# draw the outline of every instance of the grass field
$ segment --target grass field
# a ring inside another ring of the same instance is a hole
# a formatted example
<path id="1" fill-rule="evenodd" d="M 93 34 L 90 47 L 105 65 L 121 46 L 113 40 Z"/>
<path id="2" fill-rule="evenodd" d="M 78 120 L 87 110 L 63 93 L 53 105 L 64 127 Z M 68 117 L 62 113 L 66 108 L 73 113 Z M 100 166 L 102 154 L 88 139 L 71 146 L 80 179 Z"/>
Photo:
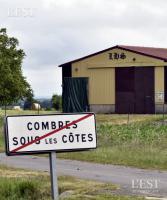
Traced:
<path id="1" fill-rule="evenodd" d="M 161 125 L 152 121 L 153 122 L 137 122 L 129 124 L 116 125 L 104 124 L 98 125 L 97 129 L 98 131 L 98 148 L 89 152 L 85 152 L 67 153 L 59 154 L 59 157 L 69 159 L 77 159 L 81 160 L 101 163 L 106 164 L 115 164 L 129 166 L 133 166 L 141 168 L 163 169 L 167 169 L 167 125 Z"/>
<path id="2" fill-rule="evenodd" d="M 64 153 L 58 154 L 59 158 L 73 159 L 94 162 L 106 164 L 115 164 L 128 166 L 132 166 L 141 168 L 160 169 L 167 169 L 167 125 L 162 123 L 162 115 L 129 115 L 129 124 L 127 115 L 97 115 L 97 126 L 98 144 L 98 148 L 95 150 L 83 152 L 69 153 Z M 4 143 L 3 136 L 4 135 L 0 134 L 0 151 L 4 151 Z M 23 111 L 18 114 L 29 114 L 35 113 L 31 111 Z M 9 114 L 17 114 L 16 111 L 8 111 Z M 1 118 L 1 133 L 2 131 L 2 116 Z M 46 114 L 51 112 L 42 112 Z"/>
<path id="3" fill-rule="evenodd" d="M 51 200 L 50 179 L 48 173 L 35 172 L 33 171 L 18 170 L 4 167 L 5 166 L 0 166 L 0 199 L 3 200 Z M 60 199 L 61 200 L 108 200 L 144 200 L 144 198 L 136 197 L 121 196 L 117 196 L 112 193 L 120 189 L 116 186 L 111 184 L 107 184 L 93 181 L 88 181 L 75 178 L 66 176 L 61 176 L 58 180 Z"/>

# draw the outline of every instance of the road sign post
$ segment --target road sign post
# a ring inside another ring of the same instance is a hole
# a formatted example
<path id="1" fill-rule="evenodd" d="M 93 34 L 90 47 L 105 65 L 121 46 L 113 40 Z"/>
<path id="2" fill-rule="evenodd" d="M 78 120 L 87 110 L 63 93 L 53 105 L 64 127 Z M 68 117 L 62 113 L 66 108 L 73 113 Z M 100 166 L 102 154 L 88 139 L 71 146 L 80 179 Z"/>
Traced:
<path id="1" fill-rule="evenodd" d="M 51 183 L 52 199 L 54 200 L 58 200 L 58 194 L 59 196 L 58 187 L 57 177 L 56 164 L 56 152 L 52 152 L 49 154 L 50 166 L 50 171 Z"/>
<path id="2" fill-rule="evenodd" d="M 7 116 L 5 122 L 5 131 L 6 153 L 9 156 L 20 155 L 40 153 L 49 153 L 50 157 L 50 166 L 51 182 L 52 196 L 53 200 L 58 200 L 58 185 L 57 181 L 56 160 L 56 152 L 61 152 L 78 151 L 91 149 L 95 149 L 97 145 L 95 117 L 94 113 L 88 113 L 66 114 L 41 115 Z"/>

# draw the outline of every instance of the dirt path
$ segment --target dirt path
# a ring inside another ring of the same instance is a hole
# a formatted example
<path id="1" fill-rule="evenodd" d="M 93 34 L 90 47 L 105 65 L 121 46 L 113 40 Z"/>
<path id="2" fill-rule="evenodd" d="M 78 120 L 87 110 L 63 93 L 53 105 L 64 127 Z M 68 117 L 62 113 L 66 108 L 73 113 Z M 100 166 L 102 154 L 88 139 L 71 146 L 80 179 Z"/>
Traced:
<path id="1" fill-rule="evenodd" d="M 68 175 L 86 179 L 96 180 L 98 181 L 109 182 L 120 185 L 120 190 L 117 192 L 123 194 L 128 194 L 132 195 L 135 194 L 139 195 L 150 196 L 167 197 L 167 172 L 163 171 L 151 170 L 146 170 L 134 168 L 120 166 L 108 165 L 96 164 L 85 162 L 76 161 L 70 160 L 63 160 L 57 159 L 57 167 L 58 175 Z M 28 169 L 34 170 L 45 171 L 49 171 L 49 162 L 48 158 L 33 156 L 19 156 L 7 157 L 4 153 L 0 153 L 0 164 L 6 165 L 12 167 Z"/>

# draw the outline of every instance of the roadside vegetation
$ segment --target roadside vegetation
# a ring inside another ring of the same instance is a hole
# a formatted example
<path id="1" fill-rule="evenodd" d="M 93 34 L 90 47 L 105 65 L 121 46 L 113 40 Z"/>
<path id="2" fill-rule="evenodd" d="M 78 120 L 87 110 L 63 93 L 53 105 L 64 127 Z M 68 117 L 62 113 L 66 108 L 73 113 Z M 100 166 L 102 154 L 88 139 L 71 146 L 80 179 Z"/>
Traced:
<path id="1" fill-rule="evenodd" d="M 97 115 L 97 123 L 98 149 L 84 152 L 78 152 L 66 153 L 58 154 L 59 158 L 72 159 L 101 163 L 106 164 L 112 164 L 130 166 L 141 168 L 157 169 L 166 170 L 167 168 L 167 122 L 162 120 L 162 115 L 136 115 L 130 116 L 130 120 L 127 124 L 127 116 L 123 115 L 122 116 L 116 115 Z"/>
<path id="2" fill-rule="evenodd" d="M 0 166 L 0 199 L 3 200 L 51 200 L 50 178 L 48 172 L 38 172 L 22 170 L 18 170 L 4 167 L 5 166 Z M 117 196 L 113 194 L 115 191 L 119 190 L 117 186 L 110 184 L 103 183 L 92 181 L 88 181 L 75 178 L 67 176 L 62 176 L 58 178 L 59 192 L 60 196 L 60 200 L 81 200 L 85 199 L 90 200 L 107 200 L 105 199 L 112 200 L 144 200 L 144 198 L 123 196 Z"/>
<path id="3" fill-rule="evenodd" d="M 97 115 L 97 125 L 98 147 L 96 150 L 92 150 L 83 152 L 79 152 L 63 153 L 58 154 L 59 158 L 80 160 L 85 161 L 107 164 L 112 164 L 130 166 L 141 168 L 158 169 L 163 170 L 167 170 L 167 126 L 166 115 L 163 120 L 163 115 L 130 115 L 129 118 L 125 115 Z M 37 114 L 37 111 L 7 111 L 7 114 L 11 115 L 14 114 Z M 0 151 L 3 152 L 4 150 L 4 143 L 3 134 L 0 134 Z M 2 128 L 3 118 L 1 114 L 0 123 L 0 130 L 2 133 Z M 54 113 L 50 111 L 39 111 L 44 114 L 51 113 Z"/>
<path id="4" fill-rule="evenodd" d="M 1 109 L 0 112 L 0 152 L 3 152 L 4 150 L 5 143 L 4 139 L 3 128 L 3 115 Z"/>

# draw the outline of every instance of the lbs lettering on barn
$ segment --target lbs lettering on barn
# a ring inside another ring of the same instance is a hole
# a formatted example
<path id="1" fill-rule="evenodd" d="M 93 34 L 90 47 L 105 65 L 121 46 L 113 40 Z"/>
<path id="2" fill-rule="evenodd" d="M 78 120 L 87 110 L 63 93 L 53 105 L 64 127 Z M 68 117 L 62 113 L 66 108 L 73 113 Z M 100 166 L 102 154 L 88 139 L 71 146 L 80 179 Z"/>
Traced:
<path id="1" fill-rule="evenodd" d="M 54 151 L 58 152 L 63 151 L 73 151 L 91 149 L 96 148 L 96 139 L 95 116 L 93 113 L 84 113 L 78 114 L 64 114 L 50 115 L 16 116 L 10 116 L 6 117 L 5 132 L 6 147 L 6 151 L 7 155 L 25 154 L 40 153 L 44 153 Z"/>

